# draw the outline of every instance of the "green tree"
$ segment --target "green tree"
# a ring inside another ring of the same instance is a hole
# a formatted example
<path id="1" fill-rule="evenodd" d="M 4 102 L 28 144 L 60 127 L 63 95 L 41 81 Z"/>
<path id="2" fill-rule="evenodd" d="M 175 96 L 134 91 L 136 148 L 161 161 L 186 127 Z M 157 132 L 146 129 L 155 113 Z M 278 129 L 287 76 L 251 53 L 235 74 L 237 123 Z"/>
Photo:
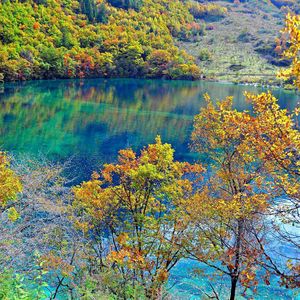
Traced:
<path id="1" fill-rule="evenodd" d="M 95 18 L 97 14 L 97 9 L 96 5 L 95 0 L 80 0 L 81 2 L 81 8 L 83 13 L 87 16 L 88 20 L 92 22 Z"/>

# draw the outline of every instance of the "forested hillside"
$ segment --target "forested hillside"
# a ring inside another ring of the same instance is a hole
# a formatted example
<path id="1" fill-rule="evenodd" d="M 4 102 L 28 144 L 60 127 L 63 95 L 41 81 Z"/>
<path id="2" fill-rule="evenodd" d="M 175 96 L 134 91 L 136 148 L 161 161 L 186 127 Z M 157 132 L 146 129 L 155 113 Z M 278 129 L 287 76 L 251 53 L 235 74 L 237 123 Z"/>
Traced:
<path id="1" fill-rule="evenodd" d="M 193 58 L 174 46 L 173 37 L 179 38 L 197 34 L 202 28 L 193 22 L 193 18 L 184 4 L 178 0 L 173 1 L 163 0 L 133 0 L 129 1 L 113 0 L 106 1 L 82 0 L 30 0 L 21 2 L 3 1 L 0 5 L 0 72 L 3 80 L 19 80 L 49 78 L 100 77 L 164 77 L 172 79 L 195 79 L 200 77 L 200 70 L 194 63 Z"/>
<path id="2" fill-rule="evenodd" d="M 281 60 L 279 51 L 275 51 L 276 46 L 275 38 L 282 27 L 285 14 L 289 11 L 300 11 L 296 0 L 253 0 L 243 1 L 231 0 L 225 1 L 183 0 L 33 0 L 20 1 L 6 0 L 0 2 L 0 81 L 60 78 L 109 77 L 137 77 L 179 79 L 198 79 L 202 74 L 209 78 L 242 81 L 259 81 L 262 76 L 250 77 L 255 74 L 270 75 L 280 66 L 286 66 L 289 62 Z"/>

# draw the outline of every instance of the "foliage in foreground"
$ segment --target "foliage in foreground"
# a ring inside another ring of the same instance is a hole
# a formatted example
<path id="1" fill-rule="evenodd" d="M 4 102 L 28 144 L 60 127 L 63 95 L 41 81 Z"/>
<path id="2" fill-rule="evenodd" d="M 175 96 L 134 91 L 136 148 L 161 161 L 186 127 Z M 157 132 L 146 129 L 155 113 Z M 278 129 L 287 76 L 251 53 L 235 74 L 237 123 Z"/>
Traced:
<path id="1" fill-rule="evenodd" d="M 79 187 L 75 188 L 75 200 L 73 205 L 81 219 L 75 224 L 84 231 L 93 244 L 97 242 L 99 248 L 108 250 L 107 256 L 103 250 L 98 260 L 104 264 L 108 264 L 114 275 L 119 281 L 120 288 L 124 288 L 129 285 L 134 289 L 137 283 L 144 289 L 146 298 L 157 299 L 162 287 L 166 283 L 170 271 L 183 255 L 180 244 L 184 242 L 184 235 L 187 225 L 183 219 L 184 211 L 184 205 L 193 189 L 192 181 L 187 178 L 188 174 L 193 174 L 197 177 L 203 170 L 201 166 L 177 162 L 173 159 L 173 150 L 170 145 L 162 143 L 158 136 L 155 143 L 143 149 L 139 157 L 131 150 L 121 150 L 119 154 L 119 160 L 117 164 L 105 165 L 100 175 L 94 174 L 91 181 L 85 182 Z M 99 269 L 104 267 L 100 264 Z M 128 298 L 121 294 L 123 298 Z"/>
<path id="2" fill-rule="evenodd" d="M 246 94 L 248 101 L 252 102 L 254 115 L 245 112 L 239 112 L 232 108 L 232 99 L 228 98 L 215 105 L 207 95 L 207 106 L 195 117 L 194 128 L 192 135 L 193 146 L 196 151 L 209 157 L 209 161 L 212 171 L 205 189 L 201 193 L 197 193 L 191 198 L 189 206 L 189 216 L 196 226 L 197 238 L 193 240 L 188 251 L 195 258 L 213 268 L 219 273 L 229 277 L 231 282 L 230 299 L 235 299 L 237 283 L 244 289 L 244 294 L 251 288 L 255 293 L 260 282 L 270 285 L 271 273 L 280 276 L 281 285 L 293 288 L 299 287 L 299 266 L 296 257 L 291 257 L 291 262 L 283 258 L 284 264 L 274 257 L 273 253 L 267 250 L 274 241 L 278 242 L 285 236 L 284 243 L 286 248 L 291 242 L 298 252 L 299 235 L 292 233 L 291 228 L 287 230 L 280 223 L 289 224 L 297 230 L 299 226 L 297 219 L 299 200 L 299 170 L 300 134 L 294 120 L 295 114 L 288 114 L 286 110 L 281 110 L 276 100 L 269 92 L 258 95 Z"/>
<path id="3" fill-rule="evenodd" d="M 47 297 L 45 292 L 45 288 L 48 284 L 42 283 L 37 284 L 31 280 L 26 279 L 24 275 L 16 274 L 9 270 L 2 270 L 0 277 L 0 300 L 19 300 L 46 299 Z"/>

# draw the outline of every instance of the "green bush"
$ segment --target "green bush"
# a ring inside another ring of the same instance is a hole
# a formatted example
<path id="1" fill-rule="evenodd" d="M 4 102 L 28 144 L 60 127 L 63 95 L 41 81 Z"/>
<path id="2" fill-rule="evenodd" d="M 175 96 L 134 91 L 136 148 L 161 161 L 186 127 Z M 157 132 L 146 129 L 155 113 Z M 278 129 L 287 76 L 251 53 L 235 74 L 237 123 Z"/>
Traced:
<path id="1" fill-rule="evenodd" d="M 200 61 L 210 61 L 212 60 L 212 56 L 211 52 L 207 49 L 201 49 L 199 52 L 198 57 Z"/>
<path id="2" fill-rule="evenodd" d="M 44 283 L 37 284 L 37 283 L 31 280 L 27 280 L 23 275 L 19 274 L 14 274 L 13 271 L 8 270 L 4 270 L 0 276 L 0 300 L 20 300 L 47 299 L 47 296 L 45 292 L 46 284 Z"/>

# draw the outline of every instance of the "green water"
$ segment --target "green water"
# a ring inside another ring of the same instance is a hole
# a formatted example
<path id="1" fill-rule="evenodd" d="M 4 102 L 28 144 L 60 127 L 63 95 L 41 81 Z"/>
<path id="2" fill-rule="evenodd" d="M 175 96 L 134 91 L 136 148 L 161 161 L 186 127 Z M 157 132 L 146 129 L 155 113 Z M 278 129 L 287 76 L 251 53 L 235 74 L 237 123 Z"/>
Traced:
<path id="1" fill-rule="evenodd" d="M 233 94 L 236 107 L 240 109 L 247 109 L 248 105 L 244 100 L 243 94 L 244 90 L 255 92 L 262 90 L 254 87 L 205 82 L 137 80 L 122 79 L 108 80 L 97 79 L 80 81 L 76 80 L 38 81 L 19 84 L 7 84 L 0 91 L 0 128 L 1 132 L 0 141 L 0 147 L 18 154 L 23 153 L 34 155 L 41 154 L 52 160 L 64 160 L 72 156 L 76 162 L 84 161 L 84 169 L 79 170 L 84 177 L 89 174 L 103 162 L 107 162 L 115 159 L 119 149 L 129 147 L 137 149 L 148 143 L 153 142 L 156 135 L 160 134 L 164 141 L 171 143 L 176 150 L 176 158 L 190 160 L 194 156 L 188 151 L 189 136 L 191 129 L 193 117 L 204 104 L 202 94 L 208 92 L 215 100 Z M 287 108 L 292 108 L 298 100 L 295 94 L 277 89 L 275 93 L 280 99 L 280 103 Z"/>
<path id="2" fill-rule="evenodd" d="M 115 160 L 119 149 L 131 147 L 137 150 L 149 143 L 153 142 L 156 135 L 160 134 L 163 140 L 172 144 L 176 151 L 176 159 L 181 160 L 194 160 L 196 156 L 189 152 L 188 147 L 193 118 L 204 104 L 203 94 L 208 93 L 215 99 L 221 99 L 230 95 L 234 96 L 234 104 L 237 109 L 249 109 L 249 104 L 245 102 L 243 94 L 245 90 L 253 92 L 260 92 L 265 89 L 247 86 L 206 82 L 167 81 L 117 79 L 111 80 L 96 79 L 83 81 L 75 80 L 37 81 L 20 84 L 6 84 L 0 91 L 0 131 L 0 147 L 17 155 L 28 155 L 33 156 L 42 155 L 54 161 L 63 161 L 72 157 L 73 161 L 78 167 L 72 170 L 78 178 L 83 179 L 88 178 L 93 170 L 98 169 L 103 162 L 109 162 Z M 208 282 L 205 278 L 192 277 L 190 273 L 195 264 L 187 260 L 181 262 L 171 275 L 171 282 L 175 285 L 172 291 L 178 295 L 178 299 L 199 299 L 200 288 Z M 256 296 L 255 299 L 293 299 L 292 294 L 278 288 L 268 288 L 261 286 L 262 296 Z M 298 96 L 294 93 L 275 88 L 274 93 L 280 100 L 280 105 L 288 109 L 292 109 L 298 101 Z"/>

